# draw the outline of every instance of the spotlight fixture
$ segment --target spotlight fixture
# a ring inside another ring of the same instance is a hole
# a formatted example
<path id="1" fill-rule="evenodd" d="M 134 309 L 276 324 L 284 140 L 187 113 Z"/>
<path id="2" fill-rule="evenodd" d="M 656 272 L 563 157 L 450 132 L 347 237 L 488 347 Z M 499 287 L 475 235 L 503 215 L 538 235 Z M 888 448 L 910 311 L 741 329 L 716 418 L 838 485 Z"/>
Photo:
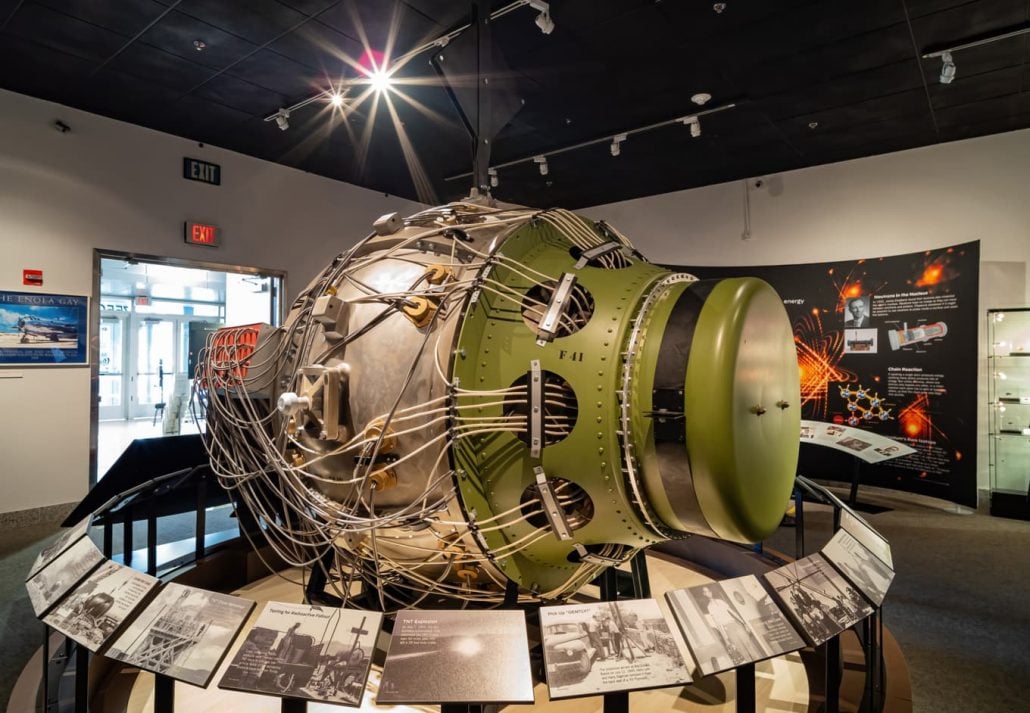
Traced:
<path id="1" fill-rule="evenodd" d="M 540 29 L 543 34 L 548 35 L 552 33 L 555 28 L 555 24 L 549 13 L 549 3 L 538 0 L 532 0 L 528 3 L 532 8 L 540 12 L 535 19 L 536 26 Z"/>
<path id="2" fill-rule="evenodd" d="M 613 157 L 619 156 L 621 153 L 621 143 L 627 139 L 627 133 L 623 133 L 617 135 L 612 138 L 612 142 L 610 146 L 610 152 Z"/>
<path id="3" fill-rule="evenodd" d="M 695 104 L 699 106 L 703 106 L 707 103 L 712 99 L 712 95 L 706 92 L 701 92 L 695 94 L 691 96 L 691 101 Z"/>
<path id="4" fill-rule="evenodd" d="M 549 168 L 546 156 L 534 156 L 533 161 L 538 165 L 540 174 L 542 176 L 546 176 L 549 172 Z"/>
<path id="5" fill-rule="evenodd" d="M 389 74 L 385 71 L 381 69 L 376 69 L 368 75 L 369 82 L 371 86 L 376 93 L 381 93 L 389 88 L 392 84 L 392 80 Z"/>
<path id="6" fill-rule="evenodd" d="M 811 130 L 818 128 L 820 122 L 816 121 L 812 121 L 808 123 L 808 128 Z"/>
<path id="7" fill-rule="evenodd" d="M 720 14 L 727 8 L 727 3 L 723 2 L 717 2 L 713 4 L 713 10 L 716 14 Z"/>
<path id="8" fill-rule="evenodd" d="M 499 177 L 497 171 L 497 169 L 493 168 L 488 169 L 489 182 L 491 187 L 494 188 L 498 187 L 499 183 Z"/>
<path id="9" fill-rule="evenodd" d="M 942 65 L 939 81 L 943 84 L 950 84 L 956 76 L 956 67 L 951 52 L 945 52 L 941 55 Z"/>
<path id="10" fill-rule="evenodd" d="M 193 45 L 196 51 L 203 51 L 207 46 L 204 40 L 198 38 L 193 41 Z"/>
<path id="11" fill-rule="evenodd" d="M 690 128 L 690 133 L 692 138 L 699 138 L 701 135 L 701 129 L 699 117 L 695 115 L 691 115 L 689 116 L 681 117 L 679 121 Z"/>
<path id="12" fill-rule="evenodd" d="M 275 122 L 278 128 L 283 131 L 287 130 L 289 127 L 289 119 L 290 113 L 288 109 L 280 108 L 278 112 L 275 115 Z"/>

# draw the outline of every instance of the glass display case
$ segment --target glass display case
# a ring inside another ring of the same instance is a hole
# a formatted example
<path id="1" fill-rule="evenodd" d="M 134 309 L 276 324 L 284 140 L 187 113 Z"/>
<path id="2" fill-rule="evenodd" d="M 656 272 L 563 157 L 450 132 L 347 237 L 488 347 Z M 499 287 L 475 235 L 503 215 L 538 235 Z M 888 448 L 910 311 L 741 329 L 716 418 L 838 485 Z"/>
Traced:
<path id="1" fill-rule="evenodd" d="M 990 447 L 989 459 L 992 514 L 1030 519 L 1030 308 L 988 310 L 988 338 L 989 439 Z"/>

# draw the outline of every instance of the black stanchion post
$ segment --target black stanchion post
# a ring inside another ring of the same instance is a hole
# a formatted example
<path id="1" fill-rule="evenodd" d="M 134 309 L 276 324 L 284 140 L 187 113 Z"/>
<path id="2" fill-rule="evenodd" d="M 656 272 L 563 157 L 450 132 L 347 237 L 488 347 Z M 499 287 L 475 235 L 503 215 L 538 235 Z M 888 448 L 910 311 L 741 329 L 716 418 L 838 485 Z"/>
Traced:
<path id="1" fill-rule="evenodd" d="M 44 626 L 44 633 L 42 651 L 41 701 L 41 709 L 43 713 L 49 712 L 49 682 L 50 678 L 49 674 L 50 656 L 49 646 L 50 630 L 48 626 Z"/>
<path id="2" fill-rule="evenodd" d="M 854 457 L 853 460 L 853 469 L 851 487 L 849 495 L 848 503 L 851 507 L 855 507 L 857 503 L 857 497 L 861 474 L 861 469 L 862 463 L 861 459 Z"/>
<path id="3" fill-rule="evenodd" d="M 839 695 L 841 679 L 841 652 L 840 635 L 832 637 L 824 646 L 826 654 L 825 685 L 825 692 L 826 698 L 824 708 L 824 713 L 839 713 Z"/>
<path id="4" fill-rule="evenodd" d="M 161 674 L 155 674 L 154 705 L 154 713 L 173 713 L 175 705 L 175 680 L 169 677 Z"/>
<path id="5" fill-rule="evenodd" d="M 737 667 L 736 672 L 736 709 L 737 713 L 755 713 L 756 707 L 755 668 L 754 662 Z"/>
<path id="6" fill-rule="evenodd" d="M 604 705 L 603 707 L 604 713 L 628 713 L 629 709 L 629 693 L 624 691 L 622 692 L 608 693 L 603 696 Z"/>
<path id="7" fill-rule="evenodd" d="M 281 713 L 306 713 L 307 709 L 307 701 L 303 699 L 291 698 L 283 698 L 281 702 Z"/>
<path id="8" fill-rule="evenodd" d="M 633 558 L 631 562 L 631 571 L 633 582 L 633 590 L 635 598 L 651 598 L 651 592 L 645 551 L 641 550 Z"/>
<path id="9" fill-rule="evenodd" d="M 133 527 L 132 508 L 129 504 L 123 507 L 122 516 L 123 544 L 123 564 L 127 565 L 131 565 L 133 546 Z"/>
<path id="10" fill-rule="evenodd" d="M 156 512 L 152 510 L 148 515 L 147 520 L 147 573 L 153 575 L 157 575 L 157 519 Z"/>
<path id="11" fill-rule="evenodd" d="M 795 505 L 795 538 L 796 550 L 795 554 L 796 560 L 804 557 L 805 548 L 804 499 L 804 495 L 801 488 L 795 487 L 794 493 Z"/>
<path id="12" fill-rule="evenodd" d="M 111 559 L 113 552 L 113 520 L 109 513 L 104 513 L 103 536 L 103 554 L 106 559 Z"/>
<path id="13" fill-rule="evenodd" d="M 195 557 L 197 561 L 201 560 L 206 554 L 205 538 L 206 530 L 206 511 L 207 489 L 207 475 L 201 474 L 198 478 L 196 486 L 196 524 Z"/>
<path id="14" fill-rule="evenodd" d="M 89 675 L 89 657 L 90 653 L 88 649 L 81 645 L 76 645 L 75 693 L 75 703 L 74 707 L 75 713 L 88 713 L 89 709 L 88 691 Z"/>

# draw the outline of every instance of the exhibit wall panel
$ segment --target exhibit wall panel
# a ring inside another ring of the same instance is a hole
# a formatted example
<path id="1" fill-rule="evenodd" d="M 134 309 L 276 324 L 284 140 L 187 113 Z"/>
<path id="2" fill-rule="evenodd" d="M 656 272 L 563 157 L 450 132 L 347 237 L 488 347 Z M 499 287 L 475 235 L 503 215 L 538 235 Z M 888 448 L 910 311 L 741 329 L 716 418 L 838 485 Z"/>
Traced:
<path id="1" fill-rule="evenodd" d="M 1026 198 L 1026 186 L 1030 184 L 1030 129 L 765 176 L 758 180 L 740 181 L 593 207 L 582 212 L 617 226 L 650 258 L 658 263 L 721 266 L 744 265 L 775 265 L 853 260 L 927 250 L 978 240 L 981 248 L 978 353 L 980 376 L 977 401 L 978 485 L 982 491 L 988 487 L 986 425 L 986 309 L 1030 304 L 1030 202 Z M 750 239 L 744 240 L 746 206 L 750 215 Z"/>
<path id="2" fill-rule="evenodd" d="M 425 206 L 276 164 L 10 92 L 0 91 L 0 280 L 0 289 L 90 296 L 93 288 L 93 250 L 101 249 L 286 271 L 289 302 L 333 256 L 369 233 L 373 221 L 385 212 L 413 213 Z M 0 368 L 0 372 L 0 434 L 0 513 L 72 502 L 87 490 L 89 463 L 89 369 L 81 367 Z M 215 223 L 222 233 L 222 244 L 215 248 L 186 245 L 182 235 L 186 220 Z M 221 185 L 215 186 L 182 179 L 182 161 L 187 156 L 221 165 Z M 43 287 L 23 286 L 22 269 L 43 270 Z M 67 134 L 56 131 L 51 124 L 58 118 L 72 128 Z"/>

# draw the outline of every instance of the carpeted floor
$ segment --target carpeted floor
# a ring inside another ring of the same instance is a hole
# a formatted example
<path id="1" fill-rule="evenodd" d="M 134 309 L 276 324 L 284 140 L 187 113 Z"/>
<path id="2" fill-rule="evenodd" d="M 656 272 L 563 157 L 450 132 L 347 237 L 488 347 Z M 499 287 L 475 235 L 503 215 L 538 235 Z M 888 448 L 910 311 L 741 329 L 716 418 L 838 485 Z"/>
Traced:
<path id="1" fill-rule="evenodd" d="M 997 713 L 1030 709 L 1030 523 L 977 515 L 959 515 L 909 504 L 891 511 L 865 517 L 891 541 L 897 575 L 884 607 L 885 623 L 896 636 L 909 662 L 916 713 Z M 0 543 L 0 625 L 4 634 L 4 646 L 0 647 L 0 712 L 5 711 L 10 691 L 25 661 L 40 644 L 43 629 L 33 616 L 23 586 L 24 575 L 40 548 L 58 531 L 55 525 L 6 530 Z M 830 510 L 810 507 L 806 512 L 808 552 L 818 550 L 830 535 Z M 766 544 L 786 553 L 794 553 L 794 529 L 782 528 Z M 190 533 L 188 522 L 160 526 L 161 540 L 177 539 Z M 209 523 L 209 531 L 221 530 L 217 515 Z M 137 544 L 146 542 L 141 529 L 135 536 Z"/>

